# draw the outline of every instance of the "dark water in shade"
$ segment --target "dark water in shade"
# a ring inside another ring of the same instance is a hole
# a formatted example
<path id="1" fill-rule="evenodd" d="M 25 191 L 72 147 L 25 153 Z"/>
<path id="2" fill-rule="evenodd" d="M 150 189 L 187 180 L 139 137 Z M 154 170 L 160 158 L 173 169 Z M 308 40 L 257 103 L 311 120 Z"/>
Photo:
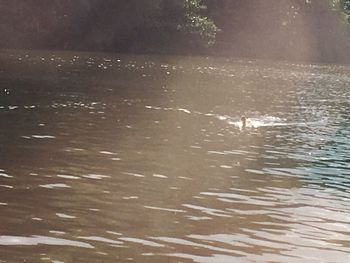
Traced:
<path id="1" fill-rule="evenodd" d="M 202 263 L 233 262 L 350 262 L 350 67 L 335 65 L 304 65 L 201 58 L 111 55 L 106 54 L 13 51 L 0 51 L 0 262 L 198 262 Z M 252 126 L 242 131 L 237 122 L 242 114 L 250 116 Z"/>

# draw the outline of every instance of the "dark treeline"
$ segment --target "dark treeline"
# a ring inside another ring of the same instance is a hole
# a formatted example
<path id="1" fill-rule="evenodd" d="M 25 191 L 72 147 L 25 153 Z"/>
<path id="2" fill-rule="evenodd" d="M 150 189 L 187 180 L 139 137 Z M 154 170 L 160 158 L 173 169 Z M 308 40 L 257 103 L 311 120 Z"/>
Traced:
<path id="1" fill-rule="evenodd" d="M 350 38 L 348 19 L 350 12 L 350 0 L 185 0 L 49 0 L 0 0 L 0 46 L 6 48 L 61 49 L 149 53 L 204 54 L 256 58 L 337 62 L 350 62 L 349 42 Z"/>

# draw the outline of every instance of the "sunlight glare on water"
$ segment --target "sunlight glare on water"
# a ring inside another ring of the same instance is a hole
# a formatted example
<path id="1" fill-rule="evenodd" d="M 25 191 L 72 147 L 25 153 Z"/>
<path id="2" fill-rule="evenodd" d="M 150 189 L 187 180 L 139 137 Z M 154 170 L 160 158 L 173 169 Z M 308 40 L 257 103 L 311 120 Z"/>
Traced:
<path id="1" fill-rule="evenodd" d="M 336 65 L 297 65 L 254 61 L 201 58 L 142 56 L 57 52 L 1 51 L 0 57 L 3 62 L 0 71 L 0 119 L 2 127 L 0 134 L 0 262 L 220 262 L 350 262 L 350 211 L 348 206 L 350 189 L 350 162 L 349 67 Z M 250 119 L 246 128 L 242 129 L 240 119 L 243 114 Z"/>

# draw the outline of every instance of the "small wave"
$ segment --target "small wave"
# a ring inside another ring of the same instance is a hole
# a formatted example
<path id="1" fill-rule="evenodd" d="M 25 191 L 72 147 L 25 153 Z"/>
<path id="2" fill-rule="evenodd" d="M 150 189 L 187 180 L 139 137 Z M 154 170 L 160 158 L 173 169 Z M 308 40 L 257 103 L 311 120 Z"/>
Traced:
<path id="1" fill-rule="evenodd" d="M 285 119 L 282 119 L 278 117 L 272 116 L 260 116 L 262 117 L 252 118 L 248 118 L 246 123 L 246 127 L 249 128 L 256 128 L 268 126 L 280 126 L 291 125 L 287 123 Z M 242 129 L 242 122 L 240 121 L 233 121 L 232 119 L 228 118 L 225 115 L 225 118 L 222 118 L 222 116 L 217 117 L 222 120 L 226 120 L 228 124 L 233 125 L 241 129 Z"/>
<path id="2" fill-rule="evenodd" d="M 48 245 L 59 246 L 69 246 L 73 247 L 90 248 L 94 248 L 93 246 L 87 243 L 65 239 L 51 237 L 45 236 L 32 236 L 28 237 L 20 236 L 0 236 L 0 245 L 9 246 L 34 246 L 42 244 Z"/>
<path id="3" fill-rule="evenodd" d="M 324 124 L 326 120 L 322 120 L 311 122 L 289 122 L 285 119 L 273 116 L 263 116 L 261 117 L 253 118 L 249 118 L 247 119 L 246 128 L 252 128 L 267 127 L 288 126 L 297 126 L 301 127 L 306 126 Z M 234 121 L 231 119 L 226 117 L 224 118 L 218 118 L 221 120 L 225 120 L 226 118 L 226 122 L 231 125 L 235 126 L 241 129 L 242 129 L 242 122 L 240 121 Z"/>

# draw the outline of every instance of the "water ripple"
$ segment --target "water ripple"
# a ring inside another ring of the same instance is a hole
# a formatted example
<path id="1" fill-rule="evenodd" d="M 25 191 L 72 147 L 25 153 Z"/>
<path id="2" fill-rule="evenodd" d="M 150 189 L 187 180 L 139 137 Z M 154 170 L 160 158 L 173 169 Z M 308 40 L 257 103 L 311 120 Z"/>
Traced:
<path id="1" fill-rule="evenodd" d="M 7 246 L 30 246 L 42 244 L 48 245 L 61 246 L 68 246 L 86 248 L 94 248 L 93 246 L 87 243 L 83 242 L 69 240 L 63 239 L 44 236 L 33 236 L 29 237 L 15 236 L 0 236 L 0 245 Z"/>

